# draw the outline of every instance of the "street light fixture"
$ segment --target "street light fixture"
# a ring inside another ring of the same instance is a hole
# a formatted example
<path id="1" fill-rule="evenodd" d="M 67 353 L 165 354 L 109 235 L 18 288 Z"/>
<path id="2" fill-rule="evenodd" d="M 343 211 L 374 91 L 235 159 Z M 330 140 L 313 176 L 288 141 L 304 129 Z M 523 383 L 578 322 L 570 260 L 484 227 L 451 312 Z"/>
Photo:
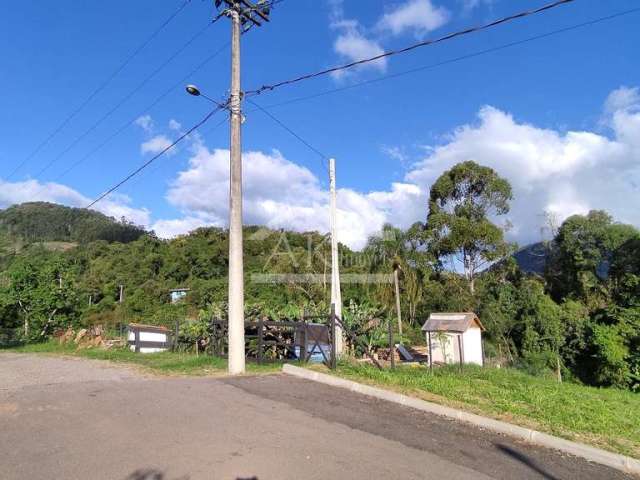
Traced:
<path id="1" fill-rule="evenodd" d="M 201 94 L 200 90 L 194 85 L 191 84 L 186 86 L 186 91 L 191 95 L 196 96 L 200 96 Z"/>
<path id="2" fill-rule="evenodd" d="M 222 109 L 230 110 L 229 103 L 224 104 L 219 102 L 208 96 L 202 93 L 198 87 L 194 85 L 190 84 L 185 87 L 185 89 L 190 95 L 203 98 L 216 105 Z M 245 123 L 246 119 L 245 115 L 241 113 L 241 123 Z"/>
<path id="3" fill-rule="evenodd" d="M 190 95 L 203 98 L 216 105 L 222 109 L 229 109 L 228 104 L 223 104 L 204 94 L 200 90 L 197 86 L 190 84 L 185 87 L 185 89 Z"/>

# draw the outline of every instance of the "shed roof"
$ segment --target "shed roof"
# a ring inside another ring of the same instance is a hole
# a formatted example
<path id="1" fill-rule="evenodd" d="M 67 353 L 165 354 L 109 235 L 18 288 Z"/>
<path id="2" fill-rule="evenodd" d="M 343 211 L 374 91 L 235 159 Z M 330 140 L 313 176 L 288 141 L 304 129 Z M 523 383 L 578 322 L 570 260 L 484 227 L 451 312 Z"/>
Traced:
<path id="1" fill-rule="evenodd" d="M 464 332 L 475 323 L 481 330 L 485 330 L 476 314 L 472 312 L 453 312 L 451 313 L 432 313 L 422 327 L 422 331 L 441 331 Z"/>
<path id="2" fill-rule="evenodd" d="M 149 325 L 134 323 L 130 323 L 128 326 L 130 330 L 134 331 L 137 330 L 149 332 L 156 332 L 165 333 L 171 331 L 167 327 L 154 325 Z"/>

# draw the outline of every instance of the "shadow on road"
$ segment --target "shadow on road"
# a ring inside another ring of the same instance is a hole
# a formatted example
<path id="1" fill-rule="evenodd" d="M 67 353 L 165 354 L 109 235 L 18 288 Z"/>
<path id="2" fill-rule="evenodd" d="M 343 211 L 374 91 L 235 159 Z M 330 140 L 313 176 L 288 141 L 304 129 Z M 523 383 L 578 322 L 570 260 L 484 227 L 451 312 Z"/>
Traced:
<path id="1" fill-rule="evenodd" d="M 162 471 L 154 469 L 139 469 L 127 476 L 125 480 L 170 480 Z M 259 480 L 257 476 L 251 477 L 237 477 L 236 480 Z M 178 478 L 172 479 L 173 480 L 189 480 L 190 478 L 187 474 Z"/>
<path id="2" fill-rule="evenodd" d="M 502 444 L 496 444 L 496 448 L 498 449 L 510 457 L 524 464 L 531 469 L 538 473 L 546 479 L 551 480 L 560 480 L 559 478 L 550 473 L 546 470 L 540 466 L 534 461 L 525 455 L 506 445 Z"/>
<path id="3" fill-rule="evenodd" d="M 169 480 L 166 476 L 164 472 L 154 469 L 140 469 L 135 471 L 125 478 L 128 480 Z M 190 476 L 186 475 L 174 480 L 189 480 Z"/>

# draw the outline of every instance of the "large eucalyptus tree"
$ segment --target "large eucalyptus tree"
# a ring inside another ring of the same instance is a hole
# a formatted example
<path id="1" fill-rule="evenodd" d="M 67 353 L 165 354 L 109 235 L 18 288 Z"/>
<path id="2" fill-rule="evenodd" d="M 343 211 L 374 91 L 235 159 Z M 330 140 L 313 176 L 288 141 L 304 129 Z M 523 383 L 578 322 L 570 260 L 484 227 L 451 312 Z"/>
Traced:
<path id="1" fill-rule="evenodd" d="M 493 223 L 491 217 L 508 214 L 512 191 L 509 182 L 500 176 L 491 168 L 479 165 L 471 160 L 458 164 L 442 174 L 431 187 L 429 201 L 429 211 L 427 219 L 427 229 L 430 234 L 430 250 L 441 261 L 447 258 L 453 258 L 462 266 L 472 294 L 475 290 L 475 278 L 479 271 L 508 254 L 511 246 L 504 240 L 504 229 Z"/>

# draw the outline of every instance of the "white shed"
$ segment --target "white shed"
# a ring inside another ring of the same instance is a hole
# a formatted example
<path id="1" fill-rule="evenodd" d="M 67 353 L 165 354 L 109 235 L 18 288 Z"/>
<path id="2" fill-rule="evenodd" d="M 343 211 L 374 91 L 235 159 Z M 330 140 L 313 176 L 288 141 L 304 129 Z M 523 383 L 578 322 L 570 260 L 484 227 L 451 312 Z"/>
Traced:
<path id="1" fill-rule="evenodd" d="M 170 347 L 170 343 L 169 339 L 170 331 L 165 327 L 159 326 L 145 325 L 132 323 L 128 325 L 128 344 L 131 351 L 143 353 L 153 353 L 165 351 Z"/>
<path id="2" fill-rule="evenodd" d="M 175 304 L 182 300 L 182 299 L 186 297 L 186 296 L 190 290 L 189 288 L 176 288 L 178 289 L 173 289 L 169 291 L 170 295 L 171 303 Z"/>
<path id="3" fill-rule="evenodd" d="M 472 312 L 465 312 L 461 313 L 432 313 L 422 328 L 426 335 L 429 352 L 429 364 L 436 363 L 469 363 L 483 365 L 482 331 L 485 330 L 476 314 Z"/>

